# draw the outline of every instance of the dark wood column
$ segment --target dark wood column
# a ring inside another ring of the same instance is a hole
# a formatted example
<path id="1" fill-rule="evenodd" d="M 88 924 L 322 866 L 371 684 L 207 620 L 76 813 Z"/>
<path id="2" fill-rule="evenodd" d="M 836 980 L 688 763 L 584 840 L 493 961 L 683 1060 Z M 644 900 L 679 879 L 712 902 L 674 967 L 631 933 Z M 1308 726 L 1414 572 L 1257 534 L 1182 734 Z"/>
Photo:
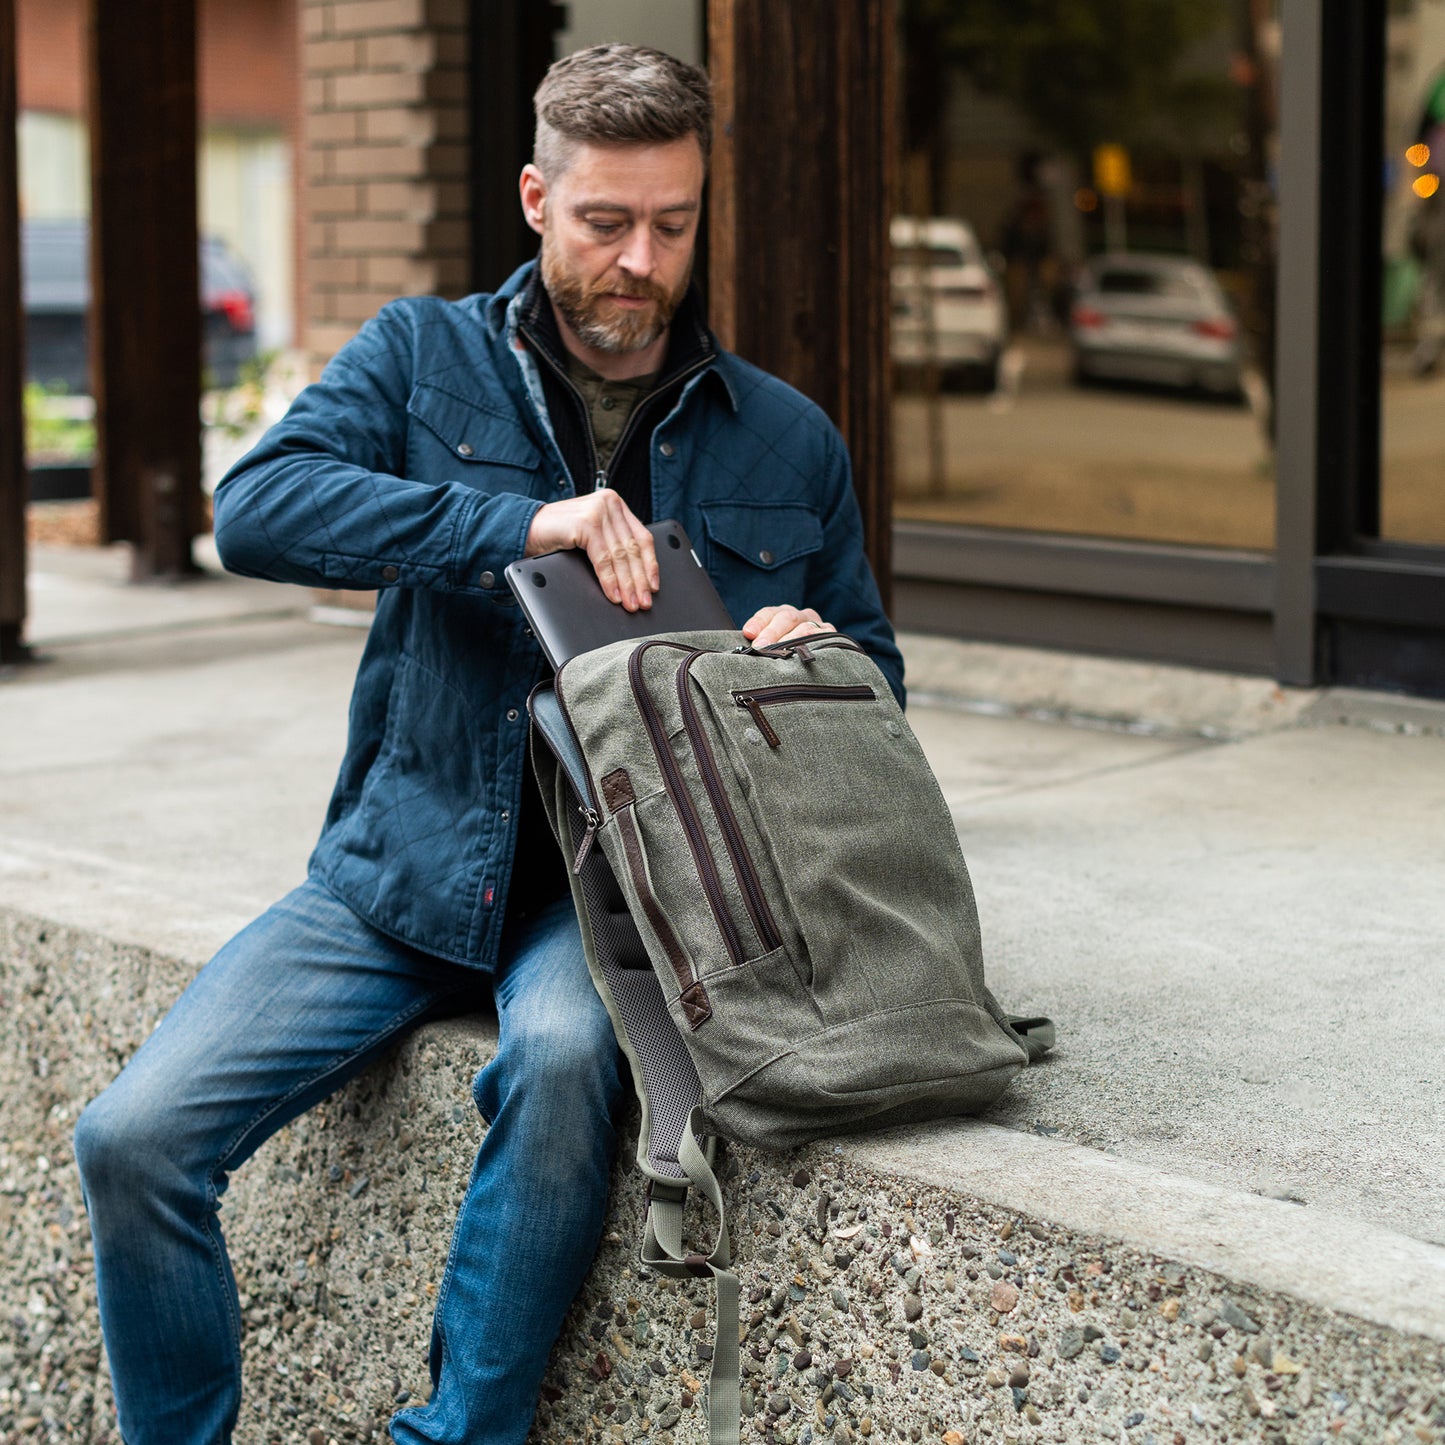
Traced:
<path id="1" fill-rule="evenodd" d="M 516 267 L 537 254 L 538 238 L 523 221 L 517 191 L 520 170 L 531 158 L 534 121 L 531 96 L 555 57 L 555 33 L 566 25 L 566 6 L 546 0 L 470 0 L 471 108 L 472 290 L 495 291 Z"/>
<path id="2" fill-rule="evenodd" d="M 723 344 L 794 385 L 821 405 L 838 424 L 850 447 L 870 558 L 887 603 L 891 589 L 891 383 L 888 345 L 889 303 L 888 233 L 895 148 L 893 85 L 895 0 L 708 0 L 708 54 L 719 109 L 710 184 L 709 301 L 711 320 Z"/>
<path id="3" fill-rule="evenodd" d="M 26 547 L 25 512 L 29 484 L 25 461 L 22 392 L 24 368 L 23 317 L 20 283 L 19 214 L 18 208 L 16 30 L 14 0 L 0 0 L 0 663 L 23 660 L 27 652 L 22 636 L 26 613 Z"/>
<path id="4" fill-rule="evenodd" d="M 132 542 L 136 580 L 192 573 L 191 540 L 204 529 L 199 410 L 201 359 L 197 219 L 196 0 L 88 0 L 88 48 L 92 199 L 92 380 L 97 409 L 96 485 L 104 540 Z"/>

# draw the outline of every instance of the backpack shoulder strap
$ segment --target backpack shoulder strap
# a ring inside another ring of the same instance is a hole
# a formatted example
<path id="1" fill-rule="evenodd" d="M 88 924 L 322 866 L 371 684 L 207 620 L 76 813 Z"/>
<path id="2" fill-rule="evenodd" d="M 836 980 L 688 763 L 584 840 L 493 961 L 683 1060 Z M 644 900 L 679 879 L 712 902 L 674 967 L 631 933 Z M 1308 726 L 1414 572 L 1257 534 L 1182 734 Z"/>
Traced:
<path id="1" fill-rule="evenodd" d="M 694 1109 L 683 1132 L 678 1159 L 690 1183 L 717 1213 L 717 1238 L 710 1255 L 686 1251 L 683 1242 L 683 1211 L 689 1186 L 650 1182 L 641 1261 L 658 1272 L 675 1277 L 712 1278 L 716 1286 L 715 1338 L 708 1397 L 710 1445 L 739 1445 L 740 1421 L 739 1280 L 731 1268 L 730 1240 L 719 1182 L 694 1136 L 705 1128 L 700 1109 Z"/>
<path id="2" fill-rule="evenodd" d="M 528 701 L 535 727 L 533 761 L 547 814 L 565 856 L 576 854 L 571 880 L 588 967 L 629 1064 L 641 1109 L 638 1162 L 648 1177 L 647 1210 L 640 1260 L 652 1270 L 673 1277 L 712 1279 L 716 1287 L 715 1337 L 708 1396 L 710 1445 L 740 1445 L 739 1281 L 731 1266 L 731 1248 L 720 1185 L 707 1157 L 714 1146 L 700 1109 L 701 1087 L 689 1055 L 667 1012 L 659 984 L 631 920 L 622 899 L 604 856 L 590 847 L 596 824 L 586 765 L 552 687 L 543 684 Z M 683 1240 L 684 1208 L 690 1186 L 715 1210 L 718 1220 L 716 1242 L 708 1255 L 686 1250 Z M 546 747 L 534 745 L 539 733 Z"/>

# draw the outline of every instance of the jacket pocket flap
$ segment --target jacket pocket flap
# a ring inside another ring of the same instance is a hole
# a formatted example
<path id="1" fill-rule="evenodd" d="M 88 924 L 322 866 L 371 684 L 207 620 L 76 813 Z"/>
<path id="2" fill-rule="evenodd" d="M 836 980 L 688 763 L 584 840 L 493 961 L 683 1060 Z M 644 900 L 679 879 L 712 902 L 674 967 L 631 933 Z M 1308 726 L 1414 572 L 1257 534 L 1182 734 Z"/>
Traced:
<path id="1" fill-rule="evenodd" d="M 755 567 L 769 571 L 821 549 L 823 542 L 822 523 L 816 511 L 804 505 L 788 503 L 713 503 L 702 507 L 705 529 L 712 542 Z"/>
<path id="2" fill-rule="evenodd" d="M 432 384 L 417 383 L 408 402 L 408 413 L 439 438 L 460 461 L 486 463 L 534 469 L 541 464 L 541 451 L 512 417 L 476 405 Z"/>

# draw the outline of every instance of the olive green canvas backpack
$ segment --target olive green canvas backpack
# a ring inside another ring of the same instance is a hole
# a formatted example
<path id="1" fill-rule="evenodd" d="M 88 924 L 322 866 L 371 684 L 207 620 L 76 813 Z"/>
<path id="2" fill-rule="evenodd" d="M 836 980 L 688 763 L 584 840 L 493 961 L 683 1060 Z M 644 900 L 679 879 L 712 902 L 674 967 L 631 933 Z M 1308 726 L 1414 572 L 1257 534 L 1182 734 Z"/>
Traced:
<path id="1" fill-rule="evenodd" d="M 572 865 L 572 885 L 590 969 L 631 1067 L 643 1114 L 637 1161 L 650 1182 L 642 1261 L 657 1272 L 715 1279 L 719 1314 L 708 1408 L 713 1445 L 737 1441 L 739 1428 L 737 1285 L 713 1158 L 716 1137 L 779 1150 L 828 1136 L 980 1110 L 1054 1040 L 1049 1020 L 1008 1018 L 985 987 L 974 896 L 951 815 L 923 753 L 881 672 L 857 645 L 838 633 L 756 650 L 734 633 L 703 632 L 619 642 L 573 658 L 531 698 L 534 764 L 553 828 Z M 690 1185 L 719 1213 L 715 1242 L 707 1256 L 686 1249 L 681 1216 Z"/>

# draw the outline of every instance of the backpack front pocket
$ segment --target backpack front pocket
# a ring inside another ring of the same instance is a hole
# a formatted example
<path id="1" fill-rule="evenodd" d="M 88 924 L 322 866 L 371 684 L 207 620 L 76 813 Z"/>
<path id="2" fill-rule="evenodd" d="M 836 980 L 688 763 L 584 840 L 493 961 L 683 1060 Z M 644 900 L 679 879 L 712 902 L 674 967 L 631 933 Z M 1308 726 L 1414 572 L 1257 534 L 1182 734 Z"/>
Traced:
<path id="1" fill-rule="evenodd" d="M 788 703 L 811 702 L 835 703 L 840 702 L 877 702 L 877 693 L 873 687 L 863 684 L 783 684 L 750 689 L 735 689 L 731 694 L 737 705 L 750 713 L 760 733 L 771 748 L 778 748 L 783 742 L 767 715 L 767 710 Z"/>
<path id="2" fill-rule="evenodd" d="M 676 697 L 687 745 L 684 751 L 697 773 L 737 889 L 728 887 L 706 822 L 670 740 L 668 725 L 643 673 L 643 658 L 652 647 L 677 647 L 668 642 L 648 642 L 639 647 L 629 658 L 629 680 L 665 786 L 695 865 L 697 876 L 732 965 L 740 966 L 757 953 L 771 953 L 784 942 L 760 876 L 727 795 L 727 785 L 701 721 L 689 685 L 689 666 L 704 653 L 682 648 L 686 656 L 676 670 Z M 751 950 L 732 910 L 738 900 L 759 946 Z"/>

